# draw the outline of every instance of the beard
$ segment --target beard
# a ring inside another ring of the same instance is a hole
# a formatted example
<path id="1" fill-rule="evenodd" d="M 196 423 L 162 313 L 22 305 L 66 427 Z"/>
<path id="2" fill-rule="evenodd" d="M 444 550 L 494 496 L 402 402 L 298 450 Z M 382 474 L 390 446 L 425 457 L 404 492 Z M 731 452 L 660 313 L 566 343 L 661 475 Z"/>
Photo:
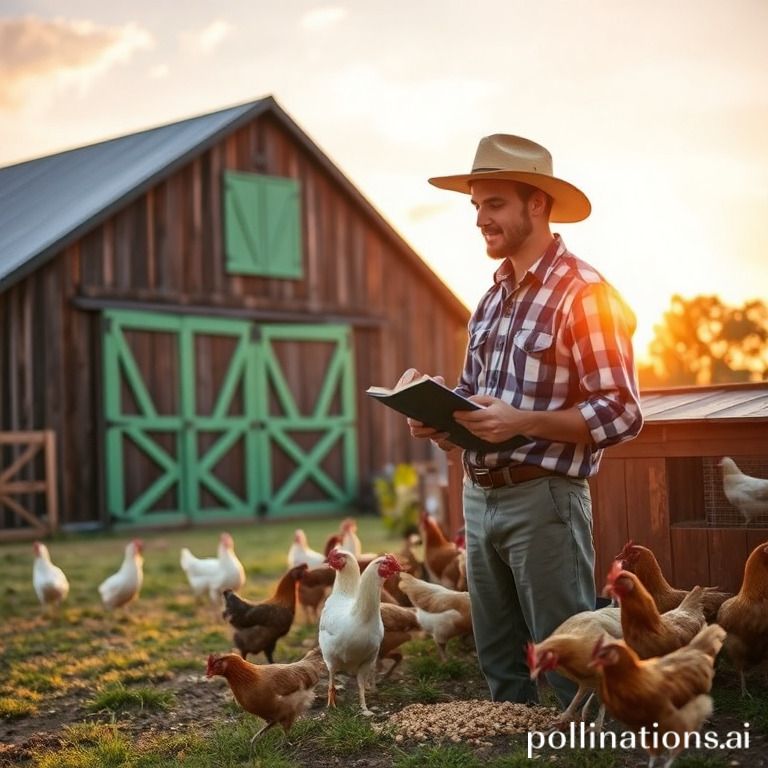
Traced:
<path id="1" fill-rule="evenodd" d="M 502 243 L 496 246 L 487 245 L 487 254 L 491 259 L 500 260 L 516 255 L 520 250 L 529 237 L 532 232 L 533 228 L 530 216 L 527 209 L 523 209 L 520 222 L 509 230 L 499 230 L 497 227 L 492 230 L 494 233 L 501 232 L 503 239 Z"/>

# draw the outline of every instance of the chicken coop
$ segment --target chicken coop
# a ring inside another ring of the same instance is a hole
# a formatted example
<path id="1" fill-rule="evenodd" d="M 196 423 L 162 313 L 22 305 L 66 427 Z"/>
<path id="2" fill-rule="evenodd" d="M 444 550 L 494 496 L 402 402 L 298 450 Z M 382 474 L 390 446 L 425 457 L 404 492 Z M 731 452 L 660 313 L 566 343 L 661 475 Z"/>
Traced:
<path id="1" fill-rule="evenodd" d="M 328 513 L 358 506 L 370 498 L 370 479 L 388 463 L 429 459 L 429 446 L 410 439 L 404 419 L 363 395 L 368 385 L 390 385 L 410 366 L 449 374 L 461 369 L 469 311 L 272 97 L 0 169 L 0 537 L 41 536 L 59 523 L 65 528 L 172 526 Z"/>

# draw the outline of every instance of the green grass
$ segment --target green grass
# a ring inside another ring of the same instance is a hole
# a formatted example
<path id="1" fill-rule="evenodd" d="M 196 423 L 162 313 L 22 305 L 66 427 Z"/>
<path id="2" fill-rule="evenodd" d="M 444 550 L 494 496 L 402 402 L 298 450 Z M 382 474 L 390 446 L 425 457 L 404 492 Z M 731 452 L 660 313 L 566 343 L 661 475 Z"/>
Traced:
<path id="1" fill-rule="evenodd" d="M 144 687 L 134 688 L 126 688 L 121 682 L 106 687 L 98 691 L 88 703 L 86 708 L 91 712 L 100 712 L 105 710 L 111 712 L 120 712 L 128 709 L 153 710 L 167 711 L 173 703 L 175 697 L 172 693 Z"/>
<path id="2" fill-rule="evenodd" d="M 356 707 L 354 709 L 342 707 L 328 710 L 314 736 L 317 743 L 330 752 L 337 755 L 346 756 L 356 755 L 389 742 L 390 738 L 387 733 L 374 730 L 370 718 L 363 716 Z"/>

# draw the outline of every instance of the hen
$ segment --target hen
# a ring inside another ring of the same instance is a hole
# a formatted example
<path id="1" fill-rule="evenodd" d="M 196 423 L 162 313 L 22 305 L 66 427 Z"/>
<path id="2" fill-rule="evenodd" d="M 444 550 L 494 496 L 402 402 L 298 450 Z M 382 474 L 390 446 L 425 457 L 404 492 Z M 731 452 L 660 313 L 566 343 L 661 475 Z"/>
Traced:
<path id="1" fill-rule="evenodd" d="M 622 640 L 604 641 L 601 637 L 594 649 L 591 663 L 600 677 L 600 696 L 608 713 L 634 730 L 645 728 L 648 733 L 658 732 L 660 743 L 662 733 L 676 732 L 680 736 L 679 746 L 671 751 L 665 765 L 669 765 L 685 744 L 684 733 L 697 732 L 712 711 L 712 700 L 709 695 L 714 675 L 714 660 L 722 646 L 725 631 L 715 623 L 704 627 L 689 644 L 667 655 L 643 660 Z M 661 749 L 649 749 L 653 761 Z"/>
<path id="2" fill-rule="evenodd" d="M 678 607 L 688 593 L 686 590 L 673 588 L 665 579 L 660 566 L 653 552 L 645 547 L 628 541 L 620 553 L 616 556 L 616 560 L 620 561 L 624 569 L 635 573 L 651 595 L 660 613 L 664 613 Z M 715 621 L 719 607 L 723 601 L 729 598 L 733 594 L 720 591 L 715 587 L 704 587 L 702 595 L 702 604 L 706 621 L 710 623 Z"/>
<path id="3" fill-rule="evenodd" d="M 268 666 L 253 665 L 235 654 L 208 657 L 207 677 L 219 675 L 226 679 L 238 704 L 246 711 L 266 721 L 264 726 L 251 738 L 251 747 L 257 738 L 275 725 L 281 725 L 287 734 L 298 717 L 310 707 L 315 697 L 315 687 L 323 670 L 323 662 L 319 649 L 313 649 L 300 661 L 288 664 L 276 664 Z"/>
<path id="4" fill-rule="evenodd" d="M 739 510 L 743 517 L 745 526 L 750 524 L 755 517 L 759 517 L 768 513 L 768 479 L 757 478 L 744 474 L 730 457 L 725 457 L 719 462 L 722 470 L 723 488 L 726 497 L 731 504 Z"/>
<path id="5" fill-rule="evenodd" d="M 356 676 L 361 709 L 364 715 L 372 714 L 366 705 L 365 694 L 365 682 L 370 679 L 375 683 L 373 672 L 380 646 L 384 636 L 384 628 L 380 610 L 380 593 L 383 582 L 401 568 L 396 558 L 391 553 L 375 559 L 360 577 L 358 562 L 350 551 L 335 549 L 328 555 L 329 563 L 337 572 L 332 593 L 326 601 L 321 615 L 319 629 L 319 642 L 323 657 L 329 672 L 328 706 L 335 706 L 336 696 L 334 682 L 336 673 L 343 672 Z"/>
<path id="6" fill-rule="evenodd" d="M 420 523 L 424 545 L 425 564 L 430 580 L 455 590 L 461 576 L 459 568 L 459 550 L 456 544 L 447 539 L 436 520 L 425 512 L 421 514 Z"/>
<path id="7" fill-rule="evenodd" d="M 143 581 L 143 558 L 142 554 L 143 544 L 141 540 L 135 539 L 126 545 L 124 557 L 121 567 L 116 573 L 106 579 L 98 588 L 104 606 L 110 610 L 125 605 L 138 597 Z"/>
<path id="8" fill-rule="evenodd" d="M 768 541 L 757 546 L 746 561 L 741 588 L 737 595 L 722 604 L 718 613 L 717 621 L 728 633 L 725 642 L 725 650 L 740 674 L 742 695 L 747 695 L 745 671 L 768 661 Z"/>
<path id="9" fill-rule="evenodd" d="M 402 653 L 397 649 L 404 643 L 412 639 L 413 635 L 421 629 L 416 613 L 416 609 L 394 604 L 381 603 L 380 609 L 384 630 L 384 636 L 379 650 L 378 657 L 380 662 L 387 658 L 393 662 L 385 674 L 385 678 L 389 677 L 402 660 Z"/>
<path id="10" fill-rule="evenodd" d="M 417 618 L 419 625 L 435 639 L 441 658 L 446 659 L 446 644 L 453 637 L 470 635 L 472 631 L 470 604 L 468 593 L 456 591 L 437 584 L 428 583 L 415 578 L 409 574 L 403 572 L 400 576 L 400 588 L 417 608 Z"/>
<path id="11" fill-rule="evenodd" d="M 303 529 L 299 528 L 295 530 L 293 543 L 290 548 L 287 556 L 288 568 L 292 568 L 305 563 L 310 569 L 322 566 L 325 562 L 326 556 L 323 554 L 314 550 L 310 547 L 305 533 Z"/>
<path id="12" fill-rule="evenodd" d="M 660 614 L 651 596 L 635 574 L 622 570 L 620 562 L 615 561 L 609 574 L 606 589 L 620 603 L 623 640 L 643 659 L 668 653 L 688 643 L 702 627 L 705 622 L 702 606 L 702 588 L 697 586 L 691 591 L 676 609 Z"/>
<path id="13" fill-rule="evenodd" d="M 273 654 L 277 641 L 288 633 L 293 623 L 295 612 L 297 584 L 307 571 L 306 563 L 288 570 L 279 581 L 272 597 L 258 603 L 245 600 L 230 590 L 224 592 L 225 608 L 221 616 L 234 628 L 233 641 L 244 660 L 249 653 L 257 654 L 263 651 L 269 663 L 273 664 Z"/>
<path id="14" fill-rule="evenodd" d="M 67 597 L 70 587 L 67 577 L 61 569 L 52 563 L 46 545 L 36 541 L 33 545 L 34 556 L 33 573 L 33 586 L 38 599 L 43 606 L 52 605 L 59 606 Z"/>
<path id="15" fill-rule="evenodd" d="M 323 603 L 333 585 L 336 572 L 328 565 L 308 570 L 300 581 L 298 591 L 298 602 L 302 606 L 307 621 L 316 622 L 319 618 L 319 613 Z"/>
<path id="16" fill-rule="evenodd" d="M 599 675 L 590 665 L 593 650 L 597 641 L 606 634 L 614 638 L 622 638 L 620 608 L 609 606 L 598 610 L 580 612 L 568 618 L 544 640 L 538 643 L 528 643 L 527 658 L 531 679 L 537 679 L 542 672 L 555 671 L 570 679 L 578 685 L 578 689 L 570 704 L 557 720 L 556 725 L 564 724 L 573 720 L 575 712 L 585 697 L 599 687 Z M 602 728 L 605 706 L 601 706 L 596 722 L 597 731 Z M 589 699 L 582 712 L 582 720 L 586 715 Z"/>
<path id="17" fill-rule="evenodd" d="M 245 583 L 245 574 L 243 566 L 234 551 L 234 542 L 232 536 L 225 532 L 220 535 L 217 558 L 196 558 L 187 547 L 181 549 L 180 562 L 195 595 L 200 596 L 207 592 L 212 603 L 216 604 L 225 590 L 239 591 Z"/>

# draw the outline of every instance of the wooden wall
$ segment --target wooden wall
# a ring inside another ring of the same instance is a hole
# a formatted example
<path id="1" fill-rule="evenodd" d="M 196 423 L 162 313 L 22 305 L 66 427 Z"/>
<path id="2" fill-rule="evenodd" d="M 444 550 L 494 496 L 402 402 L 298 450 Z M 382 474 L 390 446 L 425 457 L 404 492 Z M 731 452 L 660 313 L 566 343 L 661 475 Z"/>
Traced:
<path id="1" fill-rule="evenodd" d="M 353 326 L 357 371 L 360 480 L 365 482 L 387 462 L 427 458 L 428 446 L 410 439 L 403 419 L 367 399 L 362 391 L 371 384 L 392 385 L 405 368 L 414 366 L 455 379 L 460 372 L 468 311 L 369 206 L 323 159 L 303 145 L 282 121 L 268 112 L 229 136 L 98 226 L 35 272 L 0 295 L 0 430 L 54 429 L 58 439 L 60 516 L 63 522 L 102 521 L 100 308 L 113 307 L 209 313 L 279 322 L 346 322 Z M 222 172 L 227 169 L 299 178 L 302 191 L 304 278 L 298 281 L 226 274 L 222 230 Z M 0 516 L 0 527 L 14 524 Z"/>

